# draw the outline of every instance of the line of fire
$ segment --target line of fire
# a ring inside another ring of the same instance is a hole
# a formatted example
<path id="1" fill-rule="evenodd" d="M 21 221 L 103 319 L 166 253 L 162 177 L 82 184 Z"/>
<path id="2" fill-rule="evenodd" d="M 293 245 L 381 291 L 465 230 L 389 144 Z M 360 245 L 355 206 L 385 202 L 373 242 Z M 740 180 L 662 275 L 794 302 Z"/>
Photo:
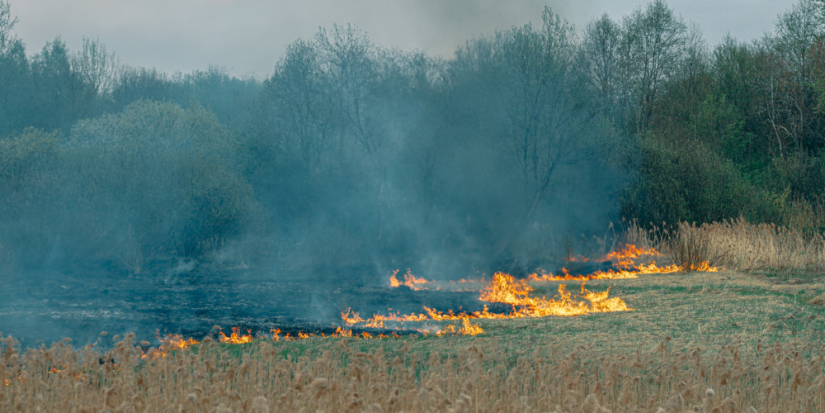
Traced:
<path id="1" fill-rule="evenodd" d="M 663 255 L 653 248 L 640 248 L 629 244 L 594 260 L 583 257 L 568 257 L 568 263 L 596 263 L 608 268 L 582 274 L 563 268 L 556 275 L 540 269 L 522 279 L 503 272 L 496 272 L 489 279 L 485 277 L 447 281 L 430 280 L 416 276 L 409 270 L 401 277 L 398 269 L 389 275 L 385 287 L 391 289 L 408 289 L 413 292 L 433 291 L 454 292 L 477 292 L 479 301 L 485 303 L 482 310 L 470 312 L 457 312 L 451 309 L 441 310 L 424 306 L 421 312 L 406 314 L 391 311 L 364 316 L 348 308 L 340 314 L 341 322 L 332 334 L 315 334 L 309 333 L 285 334 L 279 329 L 273 328 L 266 334 L 254 335 L 250 329 L 245 333 L 238 327 L 233 327 L 230 336 L 218 330 L 217 338 L 221 343 L 232 344 L 249 343 L 257 339 L 280 341 L 300 340 L 312 337 L 350 337 L 362 339 L 381 339 L 397 337 L 412 332 L 423 335 L 482 335 L 485 330 L 474 320 L 487 319 L 503 320 L 554 316 L 569 317 L 589 314 L 634 311 L 621 297 L 610 297 L 608 288 L 597 293 L 586 288 L 586 282 L 593 280 L 622 280 L 638 278 L 639 276 L 689 271 L 714 272 L 720 270 L 704 262 L 697 266 L 670 264 L 661 266 L 655 261 Z M 162 344 L 157 348 L 149 348 L 144 357 L 164 357 L 168 351 L 198 344 L 198 340 L 177 335 L 169 335 L 165 337 L 157 336 Z M 546 289 L 549 283 L 558 283 L 555 297 L 535 296 L 536 288 L 541 286 Z M 392 330 L 389 334 L 374 334 L 364 331 L 359 334 L 353 332 L 354 328 Z M 579 286 L 572 290 L 567 288 L 566 281 L 580 282 Z M 488 308 L 488 304 L 496 307 L 497 312 Z"/>

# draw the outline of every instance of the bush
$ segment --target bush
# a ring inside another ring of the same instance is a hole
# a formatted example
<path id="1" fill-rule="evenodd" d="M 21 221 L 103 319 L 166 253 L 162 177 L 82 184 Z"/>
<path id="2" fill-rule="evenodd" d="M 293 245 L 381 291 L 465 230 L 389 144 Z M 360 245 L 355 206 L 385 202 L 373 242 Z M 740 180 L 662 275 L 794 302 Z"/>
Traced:
<path id="1" fill-rule="evenodd" d="M 622 209 L 624 216 L 637 218 L 642 222 L 666 222 L 673 223 L 681 221 L 700 222 L 711 222 L 739 216 L 753 200 L 754 189 L 742 176 L 733 163 L 712 151 L 703 142 L 693 141 L 682 143 L 669 142 L 657 135 L 643 138 L 640 145 L 642 153 L 640 172 L 623 196 Z"/>
<path id="2" fill-rule="evenodd" d="M 86 267 L 103 265 L 139 274 L 151 263 L 201 258 L 226 240 L 238 235 L 255 208 L 251 188 L 236 172 L 235 139 L 210 112 L 195 104 L 184 110 L 174 104 L 142 101 L 129 106 L 121 113 L 79 122 L 61 148 L 56 135 L 31 130 L 19 138 L 2 142 L 3 214 L 1 244 L 28 246 L 30 251 L 40 251 L 23 259 L 31 266 L 41 266 L 45 263 Z M 25 237 L 29 242 L 19 243 Z"/>
<path id="3" fill-rule="evenodd" d="M 55 170 L 55 166 L 60 157 L 60 135 L 56 132 L 48 133 L 38 129 L 28 128 L 19 135 L 0 140 L 0 264 L 6 269 L 14 263 L 33 259 L 43 262 L 46 258 L 47 251 L 37 246 L 47 245 L 53 236 L 47 229 L 30 220 L 36 217 L 33 211 L 43 213 L 52 208 L 56 188 L 60 188 L 62 181 L 61 175 Z"/>

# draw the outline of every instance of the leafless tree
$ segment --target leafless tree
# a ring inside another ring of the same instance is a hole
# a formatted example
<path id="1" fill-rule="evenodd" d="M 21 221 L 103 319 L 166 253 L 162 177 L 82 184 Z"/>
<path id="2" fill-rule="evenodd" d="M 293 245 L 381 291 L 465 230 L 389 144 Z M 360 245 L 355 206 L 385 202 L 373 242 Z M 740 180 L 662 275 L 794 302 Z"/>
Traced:
<path id="1" fill-rule="evenodd" d="M 679 66 L 684 60 L 685 47 L 689 39 L 687 27 L 682 18 L 676 15 L 663 0 L 655 0 L 644 10 L 638 9 L 623 20 L 623 39 L 621 50 L 623 61 L 623 76 L 628 82 L 628 94 L 631 98 L 629 102 L 636 133 L 643 132 L 647 127 L 654 110 L 654 105 L 663 92 L 664 84 L 679 70 Z"/>
<path id="2" fill-rule="evenodd" d="M 518 166 L 525 183 L 529 198 L 526 219 L 530 218 L 541 201 L 547 201 L 559 169 L 563 165 L 573 164 L 582 159 L 582 151 L 587 147 L 589 128 L 587 114 L 577 110 L 577 98 L 574 85 L 574 75 L 577 46 L 574 28 L 549 9 L 545 7 L 542 30 L 537 30 L 530 24 L 507 32 L 501 39 L 501 71 L 499 75 L 498 90 L 509 125 L 509 134 L 504 141 L 504 148 Z"/>
<path id="3" fill-rule="evenodd" d="M 588 79 L 593 87 L 598 93 L 603 109 L 609 113 L 615 107 L 620 80 L 619 63 L 619 50 L 621 38 L 621 27 L 606 14 L 589 23 L 584 32 L 582 56 L 583 60 L 583 65 L 587 70 Z"/>
<path id="4" fill-rule="evenodd" d="M 273 76 L 264 83 L 263 99 L 267 102 L 264 115 L 279 132 L 279 136 L 273 136 L 276 145 L 286 152 L 299 154 L 305 164 L 311 169 L 315 168 L 323 162 L 329 149 L 333 122 L 330 104 L 323 93 L 323 76 L 318 65 L 318 53 L 312 43 L 299 40 L 288 46 L 285 57 L 277 64 Z"/>
<path id="5" fill-rule="evenodd" d="M 320 68 L 326 76 L 327 89 L 331 94 L 331 99 L 343 121 L 344 132 L 355 139 L 369 155 L 375 154 L 381 142 L 375 131 L 368 110 L 378 72 L 375 56 L 376 50 L 365 33 L 350 25 L 345 26 L 333 25 L 331 32 L 322 28 L 315 37 L 314 42 L 317 49 Z"/>
<path id="6" fill-rule="evenodd" d="M 4 53 L 9 45 L 15 38 L 11 32 L 18 20 L 16 17 L 12 17 L 10 9 L 10 4 L 5 0 L 0 0 L 0 54 Z"/>
<path id="7" fill-rule="evenodd" d="M 118 79 L 119 60 L 114 53 L 108 53 L 104 45 L 97 39 L 90 39 L 84 37 L 82 50 L 75 54 L 72 58 L 71 62 L 73 71 L 79 74 L 82 81 L 88 85 L 100 95 L 107 95 L 111 93 Z"/>

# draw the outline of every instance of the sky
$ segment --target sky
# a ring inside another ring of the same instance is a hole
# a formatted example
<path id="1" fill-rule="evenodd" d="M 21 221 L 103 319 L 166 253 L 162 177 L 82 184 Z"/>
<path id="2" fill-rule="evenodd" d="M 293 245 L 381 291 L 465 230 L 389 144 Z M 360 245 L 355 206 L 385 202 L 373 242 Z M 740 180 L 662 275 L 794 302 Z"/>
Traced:
<path id="1" fill-rule="evenodd" d="M 288 44 L 298 39 L 310 39 L 322 27 L 351 23 L 364 31 L 376 44 L 408 50 L 416 49 L 449 58 L 457 46 L 478 35 L 530 22 L 540 23 L 542 9 L 546 5 L 580 29 L 593 19 L 605 13 L 617 20 L 646 5 L 649 1 L 629 0 L 501 0 L 304 0 L 298 1 L 274 0 L 7 0 L 19 21 L 14 31 L 25 43 L 30 54 L 39 51 L 46 42 L 60 35 L 71 50 L 79 50 L 83 37 L 97 38 L 126 65 L 153 67 L 171 73 L 178 71 L 186 73 L 213 65 L 223 67 L 235 76 L 254 76 L 260 79 L 269 75 Z M 688 21 L 698 24 L 710 46 L 715 45 L 727 33 L 741 40 L 751 41 L 772 30 L 779 14 L 789 9 L 797 0 L 669 0 L 669 6 Z"/>

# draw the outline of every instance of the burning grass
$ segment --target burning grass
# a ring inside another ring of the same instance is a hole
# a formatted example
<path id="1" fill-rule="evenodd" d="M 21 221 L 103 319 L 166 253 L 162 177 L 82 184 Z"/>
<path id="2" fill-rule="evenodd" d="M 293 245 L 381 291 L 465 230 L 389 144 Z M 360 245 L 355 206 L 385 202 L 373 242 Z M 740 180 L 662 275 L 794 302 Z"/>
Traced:
<path id="1" fill-rule="evenodd" d="M 349 309 L 340 316 L 347 325 L 374 328 L 385 328 L 390 326 L 400 328 L 410 323 L 425 323 L 429 321 L 450 321 L 457 320 L 462 322 L 462 328 L 456 330 L 450 326 L 443 330 L 425 326 L 421 328 L 412 327 L 425 335 L 432 333 L 442 335 L 446 332 L 456 332 L 468 335 L 475 335 L 483 333 L 483 328 L 470 323 L 469 319 L 501 319 L 530 318 L 552 316 L 573 316 L 601 312 L 629 311 L 631 310 L 621 298 L 608 298 L 609 288 L 603 292 L 595 293 L 586 289 L 583 282 L 579 296 L 575 297 L 567 290 L 565 285 L 559 285 L 557 298 L 531 297 L 530 293 L 535 289 L 525 280 L 517 280 L 508 274 L 496 273 L 480 292 L 479 301 L 512 305 L 512 312 L 503 314 L 489 312 L 486 304 L 483 310 L 469 313 L 464 312 L 456 314 L 451 310 L 445 313 L 424 306 L 425 313 L 403 315 L 391 313 L 387 315 L 376 314 L 365 320 L 357 313 L 352 313 Z"/>
<path id="2" fill-rule="evenodd" d="M 519 280 L 500 272 L 483 284 L 470 279 L 448 285 L 477 290 L 481 301 L 510 305 L 510 313 L 443 313 L 425 307 L 426 314 L 372 316 L 368 321 L 349 311 L 341 315 L 346 325 L 387 327 L 390 322 L 408 329 L 412 323 L 423 323 L 424 336 L 354 334 L 348 327 L 324 337 L 302 334 L 292 337 L 275 330 L 260 338 L 234 327 L 229 335 L 220 332 L 201 341 L 175 336 L 161 338 L 157 349 L 128 335 L 105 351 L 94 344 L 75 349 L 67 341 L 23 352 L 12 338 L 3 338 L 3 362 L 0 366 L 0 411 L 149 412 L 181 411 L 224 412 L 334 411 L 369 412 L 431 411 L 470 412 L 544 411 L 565 412 L 645 411 L 656 412 L 748 412 L 825 411 L 825 311 L 814 302 L 825 290 L 822 284 L 786 284 L 733 271 L 659 271 L 657 276 L 646 276 L 646 269 L 697 269 L 697 265 L 686 262 L 676 267 L 638 260 L 662 256 L 651 246 L 628 248 L 612 257 L 615 278 L 603 276 L 586 279 L 595 293 L 582 286 L 574 295 L 562 284 L 571 274 L 556 276 L 545 273 Z M 395 272 L 391 278 L 414 290 L 447 286 L 408 274 L 401 283 Z M 608 298 L 609 286 L 623 298 Z M 700 269 L 711 270 L 708 262 L 698 261 Z M 546 315 L 580 315 L 576 317 L 550 317 Z"/>
<path id="3" fill-rule="evenodd" d="M 711 267 L 708 262 L 702 262 L 697 266 L 664 265 L 660 266 L 653 260 L 661 255 L 655 248 L 641 248 L 628 244 L 621 248 L 593 261 L 600 263 L 611 263 L 612 269 L 598 270 L 588 274 L 572 275 L 563 267 L 560 276 L 545 272 L 531 274 L 525 279 L 518 279 L 508 274 L 496 272 L 490 280 L 464 279 L 447 283 L 416 277 L 408 268 L 402 283 L 398 278 L 398 269 L 389 278 L 389 287 L 394 288 L 405 286 L 415 291 L 431 289 L 439 290 L 443 288 L 451 290 L 470 291 L 480 291 L 479 301 L 509 305 L 513 309 L 508 313 L 495 313 L 489 311 L 486 304 L 482 311 L 455 313 L 451 310 L 446 313 L 426 307 L 424 313 L 401 314 L 397 313 L 375 314 L 366 319 L 349 309 L 341 314 L 342 321 L 349 326 L 361 326 L 371 328 L 412 328 L 424 334 L 434 333 L 440 335 L 447 331 L 425 325 L 419 328 L 409 323 L 425 323 L 429 321 L 460 320 L 464 326 L 458 330 L 451 326 L 449 332 L 473 335 L 483 333 L 483 329 L 470 323 L 469 319 L 508 319 L 556 316 L 577 316 L 594 313 L 633 311 L 622 298 L 609 298 L 609 288 L 602 292 L 591 292 L 584 287 L 587 280 L 635 279 L 641 274 L 663 274 L 691 270 L 697 271 L 716 272 L 719 268 Z M 538 297 L 530 295 L 535 289 L 530 284 L 569 280 L 582 281 L 579 294 L 573 295 L 564 284 L 559 284 L 555 298 Z M 586 262 L 592 260 L 585 257 L 569 257 L 568 262 Z"/>
<path id="4" fill-rule="evenodd" d="M 631 312 L 595 313 L 580 316 L 474 320 L 486 333 L 474 337 L 454 334 L 363 339 L 352 337 L 290 337 L 277 335 L 243 344 L 231 344 L 231 337 L 244 338 L 240 330 L 182 346 L 180 341 L 163 342 L 155 352 L 129 335 L 113 343 L 107 352 L 99 346 L 71 347 L 68 341 L 22 352 L 12 338 L 4 338 L 0 376 L 8 385 L 0 387 L 0 411 L 87 412 L 161 412 L 165 411 L 210 412 L 318 412 L 408 412 L 429 411 L 484 412 L 539 411 L 576 412 L 609 411 L 678 412 L 689 411 L 746 412 L 752 406 L 757 412 L 825 411 L 822 343 L 825 338 L 825 309 L 806 303 L 825 292 L 823 284 L 788 284 L 731 271 L 713 273 L 693 272 L 644 276 L 620 281 L 591 280 L 596 289 L 611 284 L 636 310 Z M 559 287 L 552 283 L 536 283 L 528 293 L 543 294 Z M 145 357 L 161 350 L 163 357 Z"/>

